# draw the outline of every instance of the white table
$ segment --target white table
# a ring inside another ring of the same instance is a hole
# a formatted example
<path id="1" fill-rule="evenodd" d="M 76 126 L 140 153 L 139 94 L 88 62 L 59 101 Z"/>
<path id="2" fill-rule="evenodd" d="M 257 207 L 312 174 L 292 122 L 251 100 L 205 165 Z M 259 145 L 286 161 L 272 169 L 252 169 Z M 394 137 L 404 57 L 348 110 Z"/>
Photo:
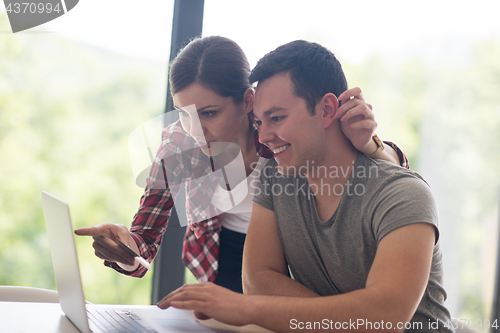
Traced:
<path id="1" fill-rule="evenodd" d="M 59 303 L 7 302 L 0 302 L 0 332 L 16 333 L 21 332 L 31 333 L 35 332 L 40 333 L 79 333 L 78 329 L 72 324 L 62 311 Z M 140 314 L 145 310 L 156 315 L 167 318 L 180 318 L 195 321 L 194 317 L 191 312 L 170 308 L 166 310 L 162 310 L 155 306 L 105 305 L 92 305 L 96 307 L 122 309 L 128 309 Z M 217 332 L 246 332 L 248 333 L 271 332 L 258 326 L 250 325 L 238 327 L 223 324 L 212 319 L 198 322 L 203 326 L 208 327 Z M 182 330 L 183 333 L 190 332 L 186 330 Z"/>

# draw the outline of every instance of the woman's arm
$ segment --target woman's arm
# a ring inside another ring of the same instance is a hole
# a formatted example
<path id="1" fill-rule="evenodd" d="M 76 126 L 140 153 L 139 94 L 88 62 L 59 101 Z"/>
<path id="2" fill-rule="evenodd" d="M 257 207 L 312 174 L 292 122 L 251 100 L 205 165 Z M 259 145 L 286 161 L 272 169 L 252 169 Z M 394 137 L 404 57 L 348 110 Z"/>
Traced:
<path id="1" fill-rule="evenodd" d="M 341 127 L 345 135 L 351 142 L 355 148 L 366 155 L 370 155 L 377 151 L 378 147 L 377 142 L 372 138 L 377 126 L 371 105 L 365 101 L 360 88 L 356 87 L 345 91 L 338 98 L 340 106 L 337 111 L 337 116 L 340 120 Z M 409 168 L 407 159 L 403 152 L 392 142 L 384 141 L 384 148 L 376 158 L 383 159 L 406 168 Z"/>
<path id="2" fill-rule="evenodd" d="M 162 144 L 159 148 L 155 159 L 149 172 L 146 188 L 141 198 L 139 207 L 133 219 L 130 229 L 123 225 L 106 223 L 91 227 L 76 229 L 75 234 L 85 236 L 90 236 L 94 238 L 93 246 L 97 257 L 104 260 L 104 264 L 123 274 L 138 277 L 144 276 L 147 271 L 142 265 L 138 265 L 133 258 L 120 248 L 116 242 L 118 238 L 150 263 L 155 257 L 162 240 L 174 203 L 173 194 L 166 179 L 165 164 L 175 168 L 179 162 L 172 153 L 169 143 L 174 140 L 179 144 L 188 139 L 187 134 L 179 127 L 174 124 L 164 129 L 162 133 Z"/>

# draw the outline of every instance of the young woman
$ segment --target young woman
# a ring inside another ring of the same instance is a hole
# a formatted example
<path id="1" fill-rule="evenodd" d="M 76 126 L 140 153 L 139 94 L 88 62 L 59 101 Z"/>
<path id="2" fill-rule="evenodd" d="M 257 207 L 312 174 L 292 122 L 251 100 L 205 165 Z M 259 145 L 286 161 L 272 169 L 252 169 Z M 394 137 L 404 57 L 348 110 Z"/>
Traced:
<path id="1" fill-rule="evenodd" d="M 170 216 L 177 190 L 183 185 L 186 190 L 186 209 L 188 226 L 184 240 L 183 262 L 200 282 L 210 281 L 237 292 L 242 292 L 241 275 L 243 246 L 252 208 L 253 188 L 252 183 L 273 153 L 258 142 L 258 134 L 253 127 L 251 115 L 253 106 L 254 92 L 248 81 L 250 69 L 246 56 L 236 43 L 224 37 L 211 36 L 193 40 L 180 52 L 170 65 L 170 86 L 175 107 L 179 110 L 179 120 L 162 131 L 162 143 L 150 172 L 145 191 L 130 229 L 122 225 L 106 224 L 76 230 L 75 234 L 93 236 L 96 257 L 106 260 L 104 264 L 124 274 L 139 277 L 146 273 L 146 269 L 134 261 L 130 255 L 116 244 L 117 237 L 150 262 L 154 259 Z M 370 105 L 364 102 L 360 88 L 352 88 L 341 94 L 338 98 L 342 103 L 337 112 L 344 132 L 358 150 L 368 155 L 377 152 L 378 157 L 407 167 L 406 157 L 395 145 L 386 142 L 386 149 L 381 151 L 372 137 L 376 124 Z"/>

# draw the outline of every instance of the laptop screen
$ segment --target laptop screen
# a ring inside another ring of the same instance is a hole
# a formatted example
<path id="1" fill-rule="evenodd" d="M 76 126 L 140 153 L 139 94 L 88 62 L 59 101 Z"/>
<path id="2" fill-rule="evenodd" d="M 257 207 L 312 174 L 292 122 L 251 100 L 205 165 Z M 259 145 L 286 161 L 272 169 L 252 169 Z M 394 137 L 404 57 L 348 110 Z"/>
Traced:
<path id="1" fill-rule="evenodd" d="M 46 192 L 42 191 L 42 199 L 54 272 L 61 308 L 66 315 L 81 332 L 90 332 L 87 316 L 83 291 L 73 231 L 68 204 L 64 201 Z"/>

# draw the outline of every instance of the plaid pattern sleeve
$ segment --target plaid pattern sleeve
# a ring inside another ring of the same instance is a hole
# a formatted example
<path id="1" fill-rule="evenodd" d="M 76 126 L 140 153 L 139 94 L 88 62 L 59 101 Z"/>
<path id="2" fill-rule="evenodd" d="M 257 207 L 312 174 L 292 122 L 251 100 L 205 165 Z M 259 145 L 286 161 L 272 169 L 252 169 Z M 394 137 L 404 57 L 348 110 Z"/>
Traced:
<path id="1" fill-rule="evenodd" d="M 140 200 L 140 205 L 138 211 L 134 217 L 132 225 L 130 229 L 131 235 L 136 242 L 140 251 L 140 255 L 150 262 L 153 260 L 161 243 L 163 234 L 167 226 L 167 224 L 173 204 L 173 200 L 170 190 L 152 189 L 147 189 Z M 147 271 L 141 264 L 135 271 L 127 271 L 123 269 L 115 263 L 105 261 L 105 265 L 114 269 L 121 273 L 136 277 L 143 277 Z"/>
<path id="2" fill-rule="evenodd" d="M 406 156 L 403 152 L 395 143 L 388 141 L 383 141 L 385 145 L 387 145 L 394 149 L 398 155 L 401 167 L 408 169 L 410 169 L 409 162 Z"/>

